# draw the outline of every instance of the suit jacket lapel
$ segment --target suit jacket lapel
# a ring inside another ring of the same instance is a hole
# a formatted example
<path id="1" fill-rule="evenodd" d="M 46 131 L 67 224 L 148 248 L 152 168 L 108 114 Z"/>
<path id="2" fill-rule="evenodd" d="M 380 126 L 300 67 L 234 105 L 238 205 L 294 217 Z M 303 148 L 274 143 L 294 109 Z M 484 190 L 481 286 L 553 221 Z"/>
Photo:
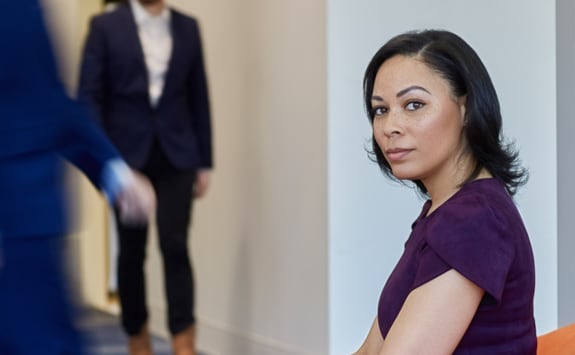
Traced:
<path id="1" fill-rule="evenodd" d="M 183 33 L 179 28 L 179 19 L 176 13 L 172 10 L 170 10 L 171 14 L 170 15 L 171 21 L 170 28 L 171 26 L 172 46 L 172 50 L 168 66 L 163 89 L 158 106 L 160 105 L 163 99 L 165 93 L 170 87 L 172 83 L 174 75 L 177 75 L 176 71 L 177 67 L 177 63 L 176 62 L 182 45 L 182 41 L 179 36 Z"/>

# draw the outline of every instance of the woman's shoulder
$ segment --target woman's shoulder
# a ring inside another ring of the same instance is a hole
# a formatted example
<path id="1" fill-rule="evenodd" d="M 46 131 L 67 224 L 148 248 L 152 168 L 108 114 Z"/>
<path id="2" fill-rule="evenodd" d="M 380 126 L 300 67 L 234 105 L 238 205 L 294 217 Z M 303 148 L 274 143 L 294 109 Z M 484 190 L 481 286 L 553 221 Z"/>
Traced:
<path id="1" fill-rule="evenodd" d="M 495 178 L 489 178 L 475 180 L 467 183 L 455 194 L 434 212 L 436 219 L 448 218 L 453 222 L 460 220 L 469 222 L 468 218 L 491 218 L 500 219 L 502 222 L 512 220 L 518 217 L 516 205 L 503 184 Z"/>
<path id="2" fill-rule="evenodd" d="M 422 243 L 422 253 L 437 255 L 439 259 L 479 286 L 497 300 L 501 301 L 507 275 L 515 258 L 518 246 L 526 240 L 526 233 L 521 219 L 510 196 L 503 185 L 494 179 L 474 180 L 465 186 L 455 195 L 432 213 L 420 230 Z"/>
<path id="3" fill-rule="evenodd" d="M 448 241 L 460 243 L 487 241 L 502 243 L 509 243 L 514 239 L 514 235 L 526 233 L 523 222 L 515 204 L 502 183 L 495 179 L 491 178 L 472 181 L 465 185 L 451 198 L 429 215 L 425 228 L 426 239 L 433 244 L 433 239 L 440 239 L 442 244 Z"/>

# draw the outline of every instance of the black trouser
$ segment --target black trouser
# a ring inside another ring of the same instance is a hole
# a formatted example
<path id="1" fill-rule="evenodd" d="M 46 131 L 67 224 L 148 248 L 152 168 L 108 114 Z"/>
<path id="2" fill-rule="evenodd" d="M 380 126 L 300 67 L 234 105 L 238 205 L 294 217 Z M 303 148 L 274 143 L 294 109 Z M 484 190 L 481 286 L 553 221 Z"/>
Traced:
<path id="1" fill-rule="evenodd" d="M 165 292 L 167 298 L 169 330 L 171 334 L 177 334 L 195 323 L 194 306 L 194 291 L 193 278 L 187 243 L 192 205 L 192 195 L 195 173 L 180 171 L 172 166 L 157 143 L 155 143 L 148 162 L 142 171 L 150 180 L 156 193 L 157 201 L 157 210 L 156 221 L 160 248 L 163 261 Z M 116 212 L 119 242 L 118 275 L 118 288 L 121 307 L 122 326 L 128 335 L 137 335 L 148 318 L 145 290 L 144 261 L 146 256 L 147 226 L 137 227 L 122 225 Z"/>

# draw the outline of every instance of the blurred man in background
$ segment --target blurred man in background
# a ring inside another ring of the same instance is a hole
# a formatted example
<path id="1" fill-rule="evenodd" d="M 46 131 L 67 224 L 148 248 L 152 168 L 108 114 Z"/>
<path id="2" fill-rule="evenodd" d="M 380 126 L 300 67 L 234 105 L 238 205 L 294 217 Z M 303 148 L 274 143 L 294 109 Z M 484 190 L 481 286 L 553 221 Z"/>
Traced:
<path id="1" fill-rule="evenodd" d="M 63 158 L 75 165 L 88 176 L 95 186 L 103 190 L 109 202 L 118 206 L 122 220 L 129 224 L 144 224 L 155 210 L 155 199 L 151 186 L 146 178 L 130 170 L 106 137 L 81 108 L 67 97 L 58 76 L 40 5 L 37 0 L 4 1 L 0 6 L 0 111 L 0 354 L 19 355 L 72 355 L 83 354 L 82 340 L 74 324 L 74 308 L 68 288 L 65 265 L 67 221 Z"/>
<path id="2" fill-rule="evenodd" d="M 199 30 L 196 20 L 168 7 L 163 0 L 131 0 L 120 3 L 113 11 L 96 16 L 92 21 L 84 52 L 78 96 L 93 107 L 95 118 L 102 126 L 130 166 L 146 175 L 153 184 L 158 202 L 156 219 L 163 266 L 168 309 L 168 323 L 175 355 L 195 355 L 194 285 L 188 248 L 188 233 L 193 198 L 202 197 L 207 191 L 212 161 L 211 128 L 207 86 Z M 151 351 L 145 290 L 144 265 L 147 229 L 127 226 L 120 221 L 118 225 L 119 247 L 118 270 L 118 285 L 123 330 L 129 335 L 129 348 L 132 355 L 149 355 Z"/>

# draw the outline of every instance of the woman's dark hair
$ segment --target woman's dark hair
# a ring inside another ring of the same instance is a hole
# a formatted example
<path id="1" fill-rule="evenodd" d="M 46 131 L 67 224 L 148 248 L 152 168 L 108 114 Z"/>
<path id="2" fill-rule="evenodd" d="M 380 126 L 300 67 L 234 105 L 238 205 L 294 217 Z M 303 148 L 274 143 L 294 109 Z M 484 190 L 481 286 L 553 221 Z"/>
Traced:
<path id="1" fill-rule="evenodd" d="M 470 150 L 476 162 L 474 169 L 463 184 L 475 179 L 483 168 L 487 169 L 493 176 L 503 182 L 508 192 L 513 195 L 518 187 L 527 182 L 527 171 L 519 165 L 517 152 L 511 143 L 505 143 L 501 134 L 502 120 L 497 94 L 487 71 L 477 54 L 462 38 L 448 31 L 436 30 L 426 30 L 405 33 L 394 37 L 378 50 L 367 67 L 363 83 L 365 104 L 372 126 L 374 116 L 371 102 L 376 74 L 384 62 L 397 55 L 415 57 L 440 75 L 448 82 L 455 97 L 466 96 L 465 126 L 464 131 Z M 378 164 L 385 175 L 396 181 L 390 167 L 376 141 L 372 135 L 372 150 L 369 155 Z M 420 180 L 413 181 L 422 193 L 427 194 L 427 190 Z"/>

